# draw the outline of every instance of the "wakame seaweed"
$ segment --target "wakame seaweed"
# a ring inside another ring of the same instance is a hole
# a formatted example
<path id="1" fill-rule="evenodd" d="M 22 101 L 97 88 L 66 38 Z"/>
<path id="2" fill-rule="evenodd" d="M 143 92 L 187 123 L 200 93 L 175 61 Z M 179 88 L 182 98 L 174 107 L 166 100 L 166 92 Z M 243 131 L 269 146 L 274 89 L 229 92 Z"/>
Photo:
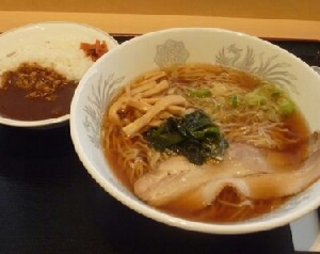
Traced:
<path id="1" fill-rule="evenodd" d="M 221 160 L 228 145 L 227 141 L 221 133 L 219 127 L 201 110 L 197 110 L 182 117 L 171 117 L 165 122 L 159 126 L 150 128 L 143 133 L 144 138 L 149 142 L 149 144 L 157 150 L 163 152 L 173 152 L 186 157 L 191 162 L 198 165 L 203 164 L 209 157 L 217 160 Z"/>

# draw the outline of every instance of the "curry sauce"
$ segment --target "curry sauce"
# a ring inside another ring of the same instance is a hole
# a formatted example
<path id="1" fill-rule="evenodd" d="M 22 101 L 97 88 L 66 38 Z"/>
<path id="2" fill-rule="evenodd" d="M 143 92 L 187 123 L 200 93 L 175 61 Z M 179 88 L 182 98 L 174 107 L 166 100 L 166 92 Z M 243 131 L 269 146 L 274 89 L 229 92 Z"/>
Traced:
<path id="1" fill-rule="evenodd" d="M 0 114 L 6 117 L 19 120 L 41 120 L 49 118 L 55 118 L 69 113 L 70 103 L 76 87 L 79 81 L 69 80 L 64 76 L 58 73 L 53 68 L 43 67 L 36 63 L 22 63 L 17 69 L 4 72 L 2 76 L 2 81 L 0 91 Z"/>

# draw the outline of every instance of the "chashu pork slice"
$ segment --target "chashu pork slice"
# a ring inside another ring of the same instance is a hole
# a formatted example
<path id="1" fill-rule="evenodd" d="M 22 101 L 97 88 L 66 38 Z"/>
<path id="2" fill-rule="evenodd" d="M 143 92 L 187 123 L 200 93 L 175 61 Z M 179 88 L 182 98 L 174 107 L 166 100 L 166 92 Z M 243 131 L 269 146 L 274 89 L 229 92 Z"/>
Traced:
<path id="1" fill-rule="evenodd" d="M 137 196 L 152 206 L 159 207 L 175 202 L 189 209 L 200 209 L 212 203 L 223 189 L 227 187 L 232 187 L 237 193 L 250 199 L 266 199 L 292 195 L 301 191 L 319 178 L 320 174 L 320 151 L 315 152 L 311 157 L 304 161 L 302 158 L 293 160 L 292 156 L 297 157 L 296 155 L 280 155 L 273 152 L 267 153 L 263 150 L 244 144 L 235 143 L 230 145 L 224 160 L 219 163 L 207 163 L 200 166 L 191 163 L 183 157 L 179 156 L 173 157 L 160 164 L 158 168 L 146 174 L 137 181 L 134 186 L 134 191 Z"/>

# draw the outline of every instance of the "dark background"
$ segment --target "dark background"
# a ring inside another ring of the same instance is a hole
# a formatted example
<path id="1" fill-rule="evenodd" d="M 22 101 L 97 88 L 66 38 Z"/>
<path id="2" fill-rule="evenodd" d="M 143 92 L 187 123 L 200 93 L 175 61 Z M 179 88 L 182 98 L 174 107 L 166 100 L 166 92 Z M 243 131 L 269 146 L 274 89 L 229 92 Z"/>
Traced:
<path id="1" fill-rule="evenodd" d="M 186 231 L 160 224 L 133 212 L 108 195 L 103 189 L 98 186 L 83 167 L 74 151 L 69 132 L 69 125 L 54 129 L 42 130 L 23 129 L 4 126 L 0 126 L 0 254 L 99 254 L 116 254 L 197 253 L 202 254 L 211 253 L 225 254 L 258 253 L 288 254 L 294 252 L 289 226 L 254 234 L 224 236 L 204 234 Z M 320 65 L 320 42 L 290 41 L 271 41 L 300 57 L 310 65 Z M 115 36 L 121 42 L 131 37 Z"/>

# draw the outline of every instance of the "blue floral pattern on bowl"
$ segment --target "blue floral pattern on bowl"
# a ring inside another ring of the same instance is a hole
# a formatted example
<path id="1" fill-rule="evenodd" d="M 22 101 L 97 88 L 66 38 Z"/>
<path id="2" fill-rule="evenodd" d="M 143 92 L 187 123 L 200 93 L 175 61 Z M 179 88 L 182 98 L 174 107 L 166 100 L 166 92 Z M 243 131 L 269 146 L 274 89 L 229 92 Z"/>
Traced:
<path id="1" fill-rule="evenodd" d="M 250 73 L 255 75 L 269 82 L 276 84 L 285 89 L 289 85 L 296 92 L 295 87 L 291 86 L 292 80 L 296 80 L 295 76 L 286 70 L 286 68 L 290 67 L 290 64 L 285 62 L 277 62 L 278 55 L 268 56 L 270 57 L 265 57 L 265 53 L 263 52 L 257 55 L 251 47 L 241 48 L 234 44 L 229 45 L 231 46 L 223 47 L 215 57 L 216 62 L 223 65 L 236 68 Z"/>
<path id="2" fill-rule="evenodd" d="M 189 52 L 185 47 L 184 43 L 181 41 L 177 41 L 170 39 L 171 40 L 167 40 L 164 44 L 160 45 L 157 46 L 156 51 L 156 55 L 154 59 L 154 60 L 160 68 L 165 67 L 176 64 L 185 64 L 190 54 Z"/>
<path id="3" fill-rule="evenodd" d="M 254 74 L 263 79 L 278 85 L 284 89 L 290 86 L 293 91 L 297 93 L 295 87 L 291 86 L 291 81 L 296 79 L 294 75 L 287 71 L 286 68 L 291 66 L 289 63 L 281 62 L 277 62 L 278 55 L 276 55 L 265 57 L 263 52 L 258 54 L 250 47 L 241 48 L 235 44 L 231 44 L 231 45 L 221 48 L 214 57 L 215 62 L 222 65 L 235 68 Z M 190 56 L 190 53 L 183 42 L 171 39 L 162 44 L 157 46 L 156 55 L 154 59 L 155 62 L 160 68 L 176 64 L 185 64 Z"/>
<path id="4" fill-rule="evenodd" d="M 112 98 L 116 91 L 117 84 L 121 82 L 125 77 L 115 78 L 113 73 L 104 80 L 101 74 L 97 83 L 92 85 L 92 95 L 87 97 L 88 103 L 84 108 L 85 115 L 85 119 L 82 123 L 87 131 L 87 135 L 96 148 L 100 148 L 100 129 L 105 109 L 106 111 L 107 104 L 110 98 Z"/>

